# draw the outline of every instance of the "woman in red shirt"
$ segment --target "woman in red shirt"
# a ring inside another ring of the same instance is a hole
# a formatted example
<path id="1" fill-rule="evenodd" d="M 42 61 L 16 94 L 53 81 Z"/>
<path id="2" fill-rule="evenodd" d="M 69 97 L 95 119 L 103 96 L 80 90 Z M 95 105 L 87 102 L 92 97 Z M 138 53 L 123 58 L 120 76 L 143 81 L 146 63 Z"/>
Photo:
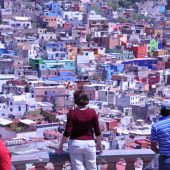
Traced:
<path id="1" fill-rule="evenodd" d="M 89 100 L 87 96 L 84 91 L 80 90 L 82 91 L 76 91 L 74 94 L 74 103 L 76 104 L 76 108 L 72 110 L 71 109 L 67 115 L 67 121 L 65 131 L 64 133 L 58 150 L 61 151 L 63 150 L 63 145 L 67 140 L 69 137 L 69 151 L 72 167 L 73 170 L 95 170 L 97 169 L 96 164 L 96 148 L 98 149 L 97 150 L 101 151 L 101 133 L 100 131 L 98 117 L 95 111 L 95 110 L 86 107 L 86 106 L 89 102 Z M 96 143 L 95 145 L 94 137 L 95 133 L 97 145 Z"/>

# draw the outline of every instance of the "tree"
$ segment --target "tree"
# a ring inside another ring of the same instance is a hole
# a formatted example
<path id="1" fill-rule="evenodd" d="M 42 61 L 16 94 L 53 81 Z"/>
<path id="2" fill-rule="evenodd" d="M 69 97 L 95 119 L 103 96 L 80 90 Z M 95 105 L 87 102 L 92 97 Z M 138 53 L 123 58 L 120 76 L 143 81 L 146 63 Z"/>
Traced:
<path id="1" fill-rule="evenodd" d="M 119 6 L 118 0 L 112 1 L 114 0 L 110 0 L 107 2 L 107 6 L 111 7 L 114 11 L 118 11 L 116 10 L 120 7 Z"/>
<path id="2" fill-rule="evenodd" d="M 137 13 L 134 13 L 133 16 L 134 19 L 139 21 L 145 18 L 141 15 Z"/>
<path id="3" fill-rule="evenodd" d="M 92 34 L 87 34 L 86 39 L 87 42 L 91 42 L 92 38 Z"/>
<path id="4" fill-rule="evenodd" d="M 133 2 L 130 0 L 120 0 L 119 3 L 120 6 L 124 8 L 130 8 L 132 6 Z"/>
<path id="5" fill-rule="evenodd" d="M 118 20 L 120 23 L 124 23 L 128 21 L 124 18 L 122 17 L 119 17 Z"/>

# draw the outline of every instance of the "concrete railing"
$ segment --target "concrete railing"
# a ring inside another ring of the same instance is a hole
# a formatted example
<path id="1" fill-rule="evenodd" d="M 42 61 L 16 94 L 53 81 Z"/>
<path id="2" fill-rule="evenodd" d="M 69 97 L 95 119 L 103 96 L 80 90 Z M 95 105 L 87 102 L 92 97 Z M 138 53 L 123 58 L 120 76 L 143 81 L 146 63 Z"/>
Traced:
<path id="1" fill-rule="evenodd" d="M 103 151 L 102 155 L 97 156 L 97 164 L 99 169 L 99 167 L 103 170 L 105 169 L 110 170 L 117 170 L 120 165 L 121 162 L 124 162 L 124 169 L 126 166 L 126 170 L 133 170 L 140 169 L 142 170 L 142 167 L 144 167 L 152 160 L 155 155 L 150 149 L 135 149 L 131 150 L 111 150 Z M 69 155 L 68 153 L 64 153 L 59 155 L 54 153 L 49 153 L 45 151 L 41 151 L 43 152 L 38 152 L 30 154 L 17 155 L 13 155 L 12 158 L 12 163 L 16 170 L 26 170 L 26 165 L 28 164 L 32 164 L 36 170 L 65 170 L 72 169 L 68 166 L 70 166 L 69 161 L 70 163 Z M 138 166 L 136 166 L 136 160 L 142 160 L 142 165 L 138 164 Z M 52 163 L 50 167 L 46 164 L 50 162 L 51 163 Z"/>
<path id="2" fill-rule="evenodd" d="M 40 152 L 38 152 L 29 154 L 13 155 L 12 158 L 12 163 L 16 170 L 24 170 L 28 169 L 26 167 L 27 164 L 31 164 L 35 166 L 36 170 L 43 170 L 45 168 L 46 164 L 50 162 L 49 156 L 48 152 L 44 151 Z"/>

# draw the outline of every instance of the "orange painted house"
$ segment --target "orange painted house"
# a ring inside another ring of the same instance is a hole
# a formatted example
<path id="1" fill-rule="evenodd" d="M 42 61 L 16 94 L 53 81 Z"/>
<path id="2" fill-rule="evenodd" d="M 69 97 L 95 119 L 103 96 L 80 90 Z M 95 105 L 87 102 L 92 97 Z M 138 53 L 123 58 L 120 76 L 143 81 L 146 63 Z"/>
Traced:
<path id="1" fill-rule="evenodd" d="M 43 21 L 47 22 L 49 27 L 51 27 L 56 28 L 57 26 L 57 17 L 55 16 L 43 16 Z"/>
<path id="2" fill-rule="evenodd" d="M 135 58 L 143 58 L 147 56 L 147 45 L 133 45 L 131 48 L 131 49 L 134 53 Z"/>

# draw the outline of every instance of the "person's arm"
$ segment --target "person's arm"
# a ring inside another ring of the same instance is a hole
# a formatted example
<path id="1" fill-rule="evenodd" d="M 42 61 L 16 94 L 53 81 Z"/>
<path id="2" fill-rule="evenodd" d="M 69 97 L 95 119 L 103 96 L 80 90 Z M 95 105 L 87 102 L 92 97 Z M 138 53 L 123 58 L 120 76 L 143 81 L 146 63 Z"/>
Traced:
<path id="1" fill-rule="evenodd" d="M 93 119 L 93 126 L 94 132 L 96 137 L 101 135 L 101 133 L 99 123 L 98 117 L 96 113 L 95 114 L 95 115 Z"/>
<path id="2" fill-rule="evenodd" d="M 151 130 L 151 134 L 150 138 L 151 142 L 151 150 L 155 152 L 157 154 L 159 154 L 158 142 L 158 138 L 157 131 L 154 125 L 153 125 Z"/>
<path id="3" fill-rule="evenodd" d="M 63 147 L 64 143 L 66 143 L 69 137 L 67 137 L 63 135 L 61 141 L 59 145 L 58 151 L 61 152 L 63 151 Z"/>
<path id="4" fill-rule="evenodd" d="M 96 150 L 102 152 L 102 148 L 101 139 L 101 134 L 100 136 L 96 136 Z"/>
<path id="5" fill-rule="evenodd" d="M 155 152 L 156 154 L 160 154 L 159 153 L 158 143 L 156 142 L 151 142 L 151 150 Z"/>
<path id="6" fill-rule="evenodd" d="M 65 130 L 63 136 L 59 145 L 58 151 L 63 151 L 63 146 L 65 142 L 67 142 L 68 139 L 71 134 L 73 126 L 73 122 L 71 117 L 70 112 L 67 114 L 67 121 Z"/>
<path id="7" fill-rule="evenodd" d="M 96 143 L 97 141 L 96 145 L 97 143 L 96 148 L 97 150 L 102 151 L 101 136 L 101 131 L 100 130 L 98 117 L 96 113 L 95 114 L 93 121 L 93 127 L 96 138 Z"/>

